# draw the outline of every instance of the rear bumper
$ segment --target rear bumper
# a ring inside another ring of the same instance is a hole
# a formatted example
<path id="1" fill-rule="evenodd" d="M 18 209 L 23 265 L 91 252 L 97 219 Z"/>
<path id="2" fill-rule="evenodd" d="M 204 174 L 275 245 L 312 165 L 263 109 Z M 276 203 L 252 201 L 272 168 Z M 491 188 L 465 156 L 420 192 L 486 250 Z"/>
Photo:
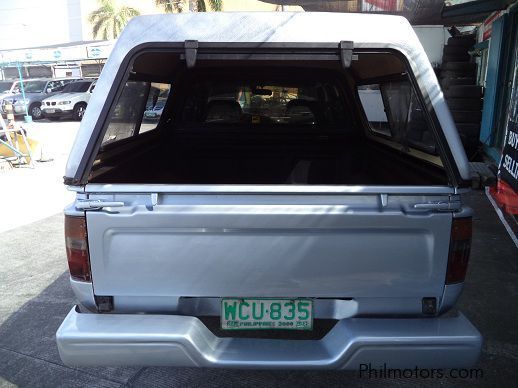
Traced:
<path id="1" fill-rule="evenodd" d="M 463 315 L 440 318 L 392 319 L 352 318 L 339 321 L 331 331 L 321 340 L 273 340 L 241 338 L 217 338 L 196 317 L 165 315 L 92 314 L 80 313 L 73 307 L 56 333 L 59 354 L 66 365 L 112 366 L 121 365 L 247 368 L 305 369 L 341 369 L 358 370 L 361 364 L 370 364 L 377 367 L 385 365 L 391 368 L 457 368 L 473 366 L 477 361 L 481 350 L 482 339 L 480 333 Z"/>

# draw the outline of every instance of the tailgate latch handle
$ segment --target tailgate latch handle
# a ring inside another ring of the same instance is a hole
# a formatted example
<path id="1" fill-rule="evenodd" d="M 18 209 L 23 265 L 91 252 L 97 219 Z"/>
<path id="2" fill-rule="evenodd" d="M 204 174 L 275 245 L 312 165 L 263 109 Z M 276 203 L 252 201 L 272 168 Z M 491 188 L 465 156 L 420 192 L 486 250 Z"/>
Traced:
<path id="1" fill-rule="evenodd" d="M 121 207 L 125 205 L 124 202 L 113 201 L 95 200 L 81 200 L 76 202 L 75 207 L 80 210 L 95 210 L 100 209 L 106 207 Z"/>
<path id="2" fill-rule="evenodd" d="M 459 210 L 461 207 L 461 202 L 459 201 L 452 202 L 448 201 L 436 201 L 438 202 L 417 203 L 413 205 L 414 209 L 425 210 L 448 211 Z"/>

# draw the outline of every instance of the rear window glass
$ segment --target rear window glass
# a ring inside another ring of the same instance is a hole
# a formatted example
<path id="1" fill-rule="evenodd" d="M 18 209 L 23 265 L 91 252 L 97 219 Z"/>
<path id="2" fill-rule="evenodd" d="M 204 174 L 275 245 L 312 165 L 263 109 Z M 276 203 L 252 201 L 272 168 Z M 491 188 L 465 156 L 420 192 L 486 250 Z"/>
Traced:
<path id="1" fill-rule="evenodd" d="M 87 91 L 92 83 L 93 82 L 74 82 L 67 84 L 62 90 L 63 93 L 83 93 Z"/>
<path id="2" fill-rule="evenodd" d="M 13 82 L 0 82 L 0 93 L 4 93 L 10 91 L 11 87 L 13 84 Z"/>
<path id="3" fill-rule="evenodd" d="M 162 115 L 170 90 L 170 85 L 161 83 L 151 83 L 149 93 L 146 102 L 146 108 L 143 115 L 139 133 L 143 133 L 155 129 Z"/>
<path id="4" fill-rule="evenodd" d="M 24 87 L 24 91 L 27 93 L 42 93 L 44 90 L 47 83 L 46 81 L 29 81 L 25 83 Z"/>
<path id="5" fill-rule="evenodd" d="M 118 141 L 129 138 L 140 133 L 148 132 L 156 128 L 160 118 L 166 100 L 170 90 L 170 84 L 145 82 L 141 81 L 127 81 L 119 98 L 111 116 L 108 127 L 104 136 L 102 146 Z"/>
<path id="6" fill-rule="evenodd" d="M 88 182 L 199 185 L 412 185 L 442 185 L 448 182 L 440 157 L 431 153 L 427 145 L 433 143 L 428 126 L 428 112 L 423 112 L 404 63 L 399 57 L 388 52 L 359 52 L 354 54 L 349 68 L 343 68 L 339 57 L 313 55 L 317 59 L 301 60 L 281 57 L 273 59 L 250 59 L 222 51 L 221 56 L 202 56 L 204 49 L 200 49 L 195 65 L 190 68 L 179 53 L 165 51 L 145 53 L 136 58 L 116 100 L 110 102 L 110 116 L 106 119 L 104 140 L 89 173 Z"/>
<path id="7" fill-rule="evenodd" d="M 374 84 L 372 85 L 363 85 L 358 87 L 358 91 L 361 103 L 372 130 L 373 131 L 387 136 L 391 136 L 390 128 L 385 110 L 385 108 L 379 84 Z"/>
<path id="8" fill-rule="evenodd" d="M 283 83 L 274 81 L 254 82 L 246 83 L 240 80 L 228 80 L 224 81 L 211 81 L 197 82 L 188 96 L 182 119 L 183 124 L 223 125 L 285 125 L 324 126 L 343 126 L 346 114 L 342 99 L 336 86 L 328 82 L 299 82 Z"/>
<path id="9" fill-rule="evenodd" d="M 405 75 L 399 80 L 391 80 L 374 84 L 362 85 L 357 88 L 361 103 L 373 134 L 391 139 L 405 146 L 409 146 L 432 154 L 436 153 L 435 141 L 429 127 L 425 115 L 409 80 Z"/>

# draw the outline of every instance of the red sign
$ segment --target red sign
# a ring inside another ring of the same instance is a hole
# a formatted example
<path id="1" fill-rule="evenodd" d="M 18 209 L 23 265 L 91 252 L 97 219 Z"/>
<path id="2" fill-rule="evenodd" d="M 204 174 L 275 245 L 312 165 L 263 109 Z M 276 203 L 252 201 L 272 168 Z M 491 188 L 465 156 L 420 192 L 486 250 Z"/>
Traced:
<path id="1" fill-rule="evenodd" d="M 366 3 L 371 5 L 377 8 L 381 11 L 398 11 L 398 6 L 399 0 L 364 0 L 364 3 Z"/>

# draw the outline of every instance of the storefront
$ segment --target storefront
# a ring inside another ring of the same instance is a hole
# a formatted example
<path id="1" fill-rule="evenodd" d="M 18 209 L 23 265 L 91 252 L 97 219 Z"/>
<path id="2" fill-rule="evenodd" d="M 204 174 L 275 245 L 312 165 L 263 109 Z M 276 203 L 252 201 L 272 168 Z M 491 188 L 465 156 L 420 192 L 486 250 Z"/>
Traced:
<path id="1" fill-rule="evenodd" d="M 92 42 L 83 42 L 72 44 L 13 50 L 0 51 L 0 79 L 14 79 L 19 77 L 18 66 L 23 78 L 37 78 L 42 77 L 47 78 L 70 77 L 87 77 L 98 76 L 106 59 L 107 59 L 113 47 L 114 41 L 96 41 Z"/>
<path id="2" fill-rule="evenodd" d="M 498 184 L 490 190 L 499 207 L 509 216 L 518 216 L 518 1 L 506 10 L 494 13 L 488 17 L 480 29 L 478 46 L 482 54 L 481 67 L 486 69 L 485 74 L 480 75 L 485 86 L 484 103 L 480 139 L 484 147 L 484 151 L 489 160 L 498 165 Z"/>

